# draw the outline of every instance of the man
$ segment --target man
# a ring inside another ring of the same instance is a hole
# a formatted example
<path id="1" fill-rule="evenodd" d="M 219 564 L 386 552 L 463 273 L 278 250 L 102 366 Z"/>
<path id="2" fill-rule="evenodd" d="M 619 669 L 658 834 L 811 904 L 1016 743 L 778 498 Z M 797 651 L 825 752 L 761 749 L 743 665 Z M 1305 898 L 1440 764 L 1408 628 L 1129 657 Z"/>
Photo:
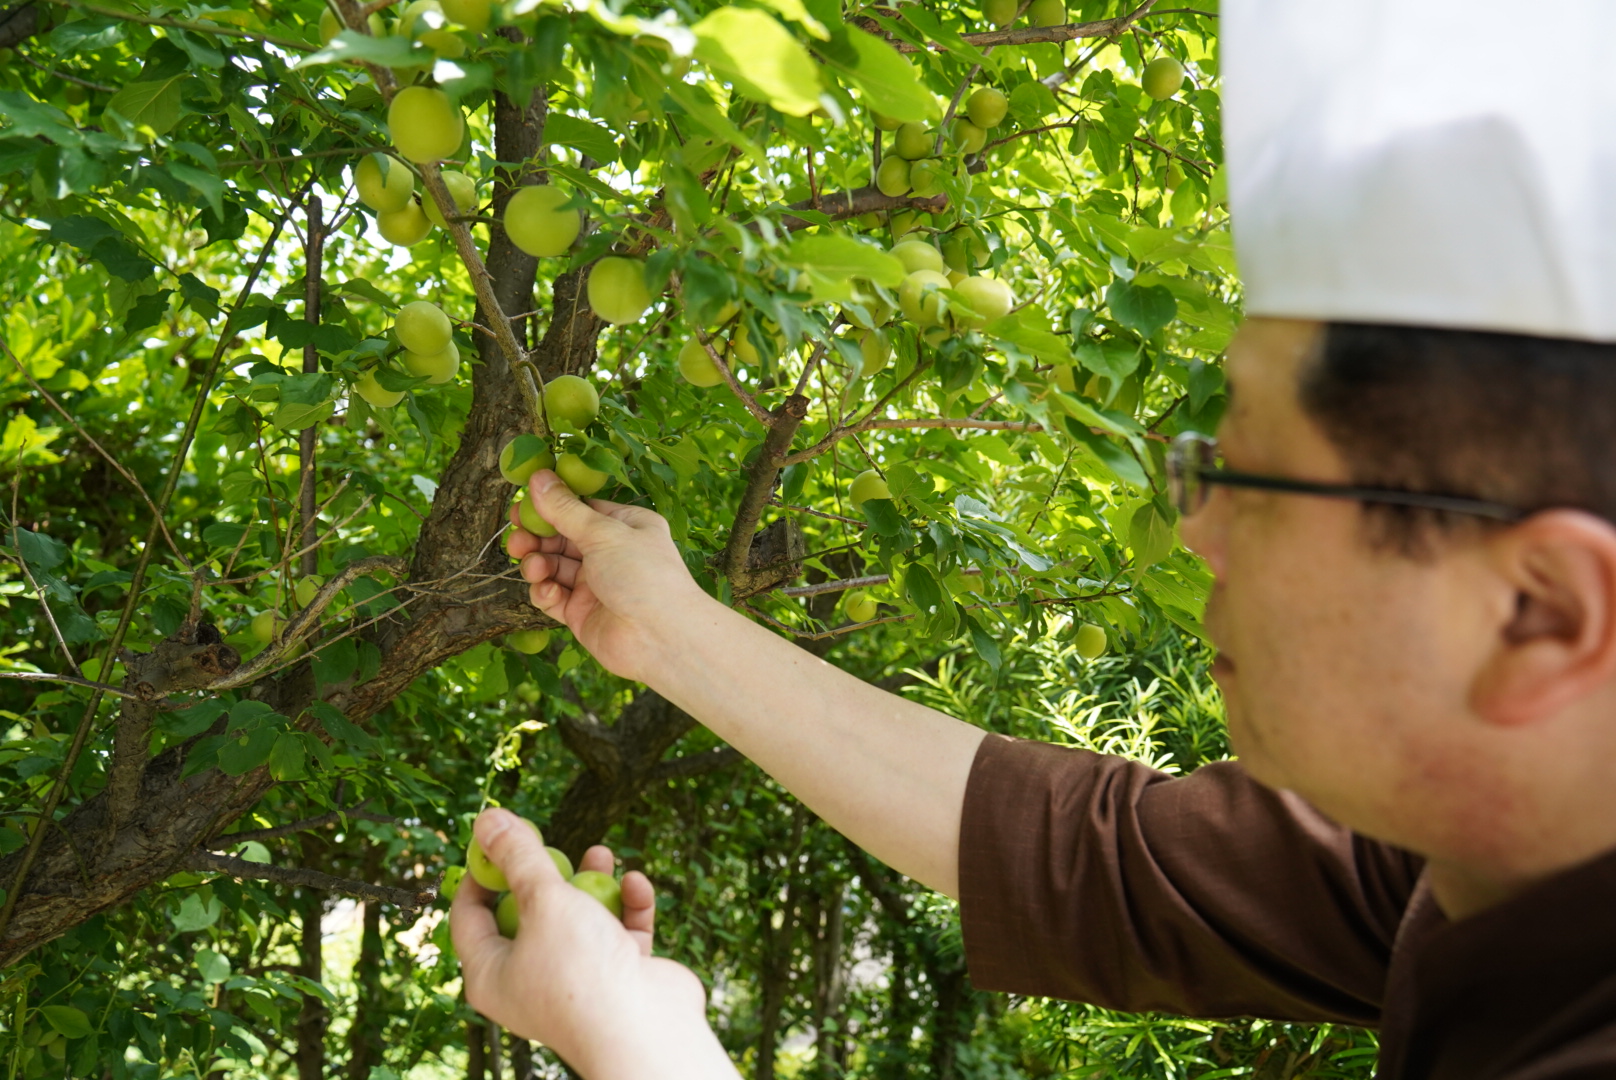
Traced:
<path id="1" fill-rule="evenodd" d="M 913 879 L 960 899 L 968 963 L 976 986 L 1207 1016 L 1252 1015 L 1379 1025 L 1385 1078 L 1616 1077 L 1616 606 L 1616 347 L 1616 226 L 1607 81 L 1597 51 L 1616 36 L 1616 7 L 1576 0 L 1555 9 L 1554 65 L 1573 85 L 1548 81 L 1502 3 L 1247 1 L 1223 6 L 1227 145 L 1234 216 L 1251 316 L 1228 354 L 1231 401 L 1216 450 L 1193 439 L 1175 448 L 1174 473 L 1184 536 L 1218 577 L 1207 619 L 1238 758 L 1172 780 L 1132 762 L 989 735 L 850 678 L 709 599 L 690 581 L 659 517 L 643 509 L 574 500 L 550 473 L 534 478 L 533 500 L 561 537 L 512 539 L 536 605 L 563 621 L 609 670 L 652 686 L 762 766 L 837 829 Z M 734 1074 L 707 1025 L 695 976 L 649 954 L 650 885 L 631 874 L 622 926 L 565 887 L 528 832 L 498 810 L 479 819 L 478 836 L 522 898 L 522 935 L 500 940 L 478 889 L 457 897 L 453 923 L 472 1004 L 517 1032 L 543 1039 L 590 1078 Z"/>

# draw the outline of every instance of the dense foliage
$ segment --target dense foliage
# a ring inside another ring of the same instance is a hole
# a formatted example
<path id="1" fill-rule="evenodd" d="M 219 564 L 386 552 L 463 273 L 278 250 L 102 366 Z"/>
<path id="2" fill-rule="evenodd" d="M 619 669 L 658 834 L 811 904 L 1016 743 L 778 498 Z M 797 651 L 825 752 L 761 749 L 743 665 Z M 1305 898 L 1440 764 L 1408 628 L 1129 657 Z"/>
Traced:
<path id="1" fill-rule="evenodd" d="M 4 482 L 0 722 L 0 1050 L 9 1076 L 473 1076 L 560 1068 L 541 1050 L 501 1039 L 464 1006 L 434 889 L 485 804 L 515 807 L 573 855 L 604 838 L 662 889 L 662 946 L 711 981 L 715 1024 L 748 1075 L 917 1076 L 1364 1074 L 1370 1049 L 1357 1035 L 1269 1025 L 1191 1024 L 985 996 L 968 987 L 953 908 L 873 863 L 654 693 L 609 676 L 529 607 L 499 544 L 512 489 L 497 467 L 501 448 L 523 432 L 607 475 L 605 494 L 661 510 L 703 587 L 858 674 L 994 729 L 1118 751 L 1182 769 L 1224 752 L 1197 624 L 1206 571 L 1177 545 L 1161 472 L 1166 439 L 1215 425 L 1237 302 L 1220 188 L 1215 13 L 1037 0 L 1027 10 L 778 0 L 762 6 L 511 1 L 480 27 L 478 3 L 102 4 L 32 0 L 0 10 L 0 475 Z M 466 124 L 446 162 L 399 163 L 422 204 L 380 214 L 356 199 L 355 172 L 390 144 L 389 103 L 401 87 L 442 88 Z M 583 227 L 558 255 L 513 245 L 502 221 L 515 191 L 550 186 Z M 449 314 L 461 363 L 427 370 L 391 329 L 401 306 L 425 298 Z M 564 374 L 589 378 L 603 404 L 582 431 L 554 431 L 538 388 Z M 901 238 L 929 243 L 956 275 L 922 294 L 890 247 Z M 636 259 L 614 291 L 592 296 L 590 273 L 603 257 Z M 1105 629 L 1111 655 L 1086 662 L 1072 637 L 1081 622 Z M 855 504 L 850 481 L 871 469 L 885 488 Z"/>

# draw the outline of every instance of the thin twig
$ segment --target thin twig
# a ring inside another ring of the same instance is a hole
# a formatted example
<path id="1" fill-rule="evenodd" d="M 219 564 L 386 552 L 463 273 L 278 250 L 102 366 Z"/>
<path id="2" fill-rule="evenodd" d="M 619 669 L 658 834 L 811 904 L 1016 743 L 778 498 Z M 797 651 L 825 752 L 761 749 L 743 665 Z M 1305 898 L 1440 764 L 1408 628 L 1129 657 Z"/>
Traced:
<path id="1" fill-rule="evenodd" d="M 290 886 L 309 888 L 389 904 L 407 910 L 415 910 L 431 905 L 437 898 L 438 890 L 434 883 L 415 891 L 374 884 L 340 877 L 304 868 L 280 867 L 207 852 L 192 853 L 186 861 L 187 868 L 198 871 L 223 873 L 242 880 L 262 880 Z"/>
<path id="2" fill-rule="evenodd" d="M 398 824 L 398 818 L 361 810 L 368 800 L 364 800 L 353 807 L 281 825 L 218 835 L 207 841 L 208 847 L 230 847 L 249 842 L 262 842 L 353 820 L 361 820 L 387 824 Z"/>

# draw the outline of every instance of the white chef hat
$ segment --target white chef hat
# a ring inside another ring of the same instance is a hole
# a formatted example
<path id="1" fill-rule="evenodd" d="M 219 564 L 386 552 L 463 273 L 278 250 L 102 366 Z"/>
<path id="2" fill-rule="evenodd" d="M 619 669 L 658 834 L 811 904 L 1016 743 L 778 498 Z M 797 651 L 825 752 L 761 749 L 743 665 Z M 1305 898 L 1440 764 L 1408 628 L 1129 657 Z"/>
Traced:
<path id="1" fill-rule="evenodd" d="M 1501 0 L 1226 0 L 1221 6 L 1224 132 L 1232 220 L 1249 315 L 1506 331 L 1616 342 L 1616 62 L 1616 1 L 1566 0 L 1543 7 Z"/>

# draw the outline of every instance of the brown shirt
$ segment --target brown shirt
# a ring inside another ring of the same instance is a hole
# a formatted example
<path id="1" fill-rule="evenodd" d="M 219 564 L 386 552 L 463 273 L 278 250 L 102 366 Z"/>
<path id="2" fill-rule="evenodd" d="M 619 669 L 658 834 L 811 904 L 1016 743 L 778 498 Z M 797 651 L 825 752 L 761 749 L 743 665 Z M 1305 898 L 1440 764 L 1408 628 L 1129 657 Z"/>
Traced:
<path id="1" fill-rule="evenodd" d="M 1558 1080 L 1616 1076 L 1616 852 L 1575 868 L 1476 916 L 1452 924 L 1441 914 L 1423 879 L 1421 858 L 1339 827 L 1296 796 L 1264 788 L 1233 763 L 1215 763 L 1178 779 L 1125 759 L 989 734 L 978 751 L 965 798 L 960 857 L 962 927 L 972 981 L 981 989 L 1063 998 L 1129 1011 L 1158 1010 L 1193 1016 L 1339 1022 L 1380 1027 L 1382 1080 Z"/>

